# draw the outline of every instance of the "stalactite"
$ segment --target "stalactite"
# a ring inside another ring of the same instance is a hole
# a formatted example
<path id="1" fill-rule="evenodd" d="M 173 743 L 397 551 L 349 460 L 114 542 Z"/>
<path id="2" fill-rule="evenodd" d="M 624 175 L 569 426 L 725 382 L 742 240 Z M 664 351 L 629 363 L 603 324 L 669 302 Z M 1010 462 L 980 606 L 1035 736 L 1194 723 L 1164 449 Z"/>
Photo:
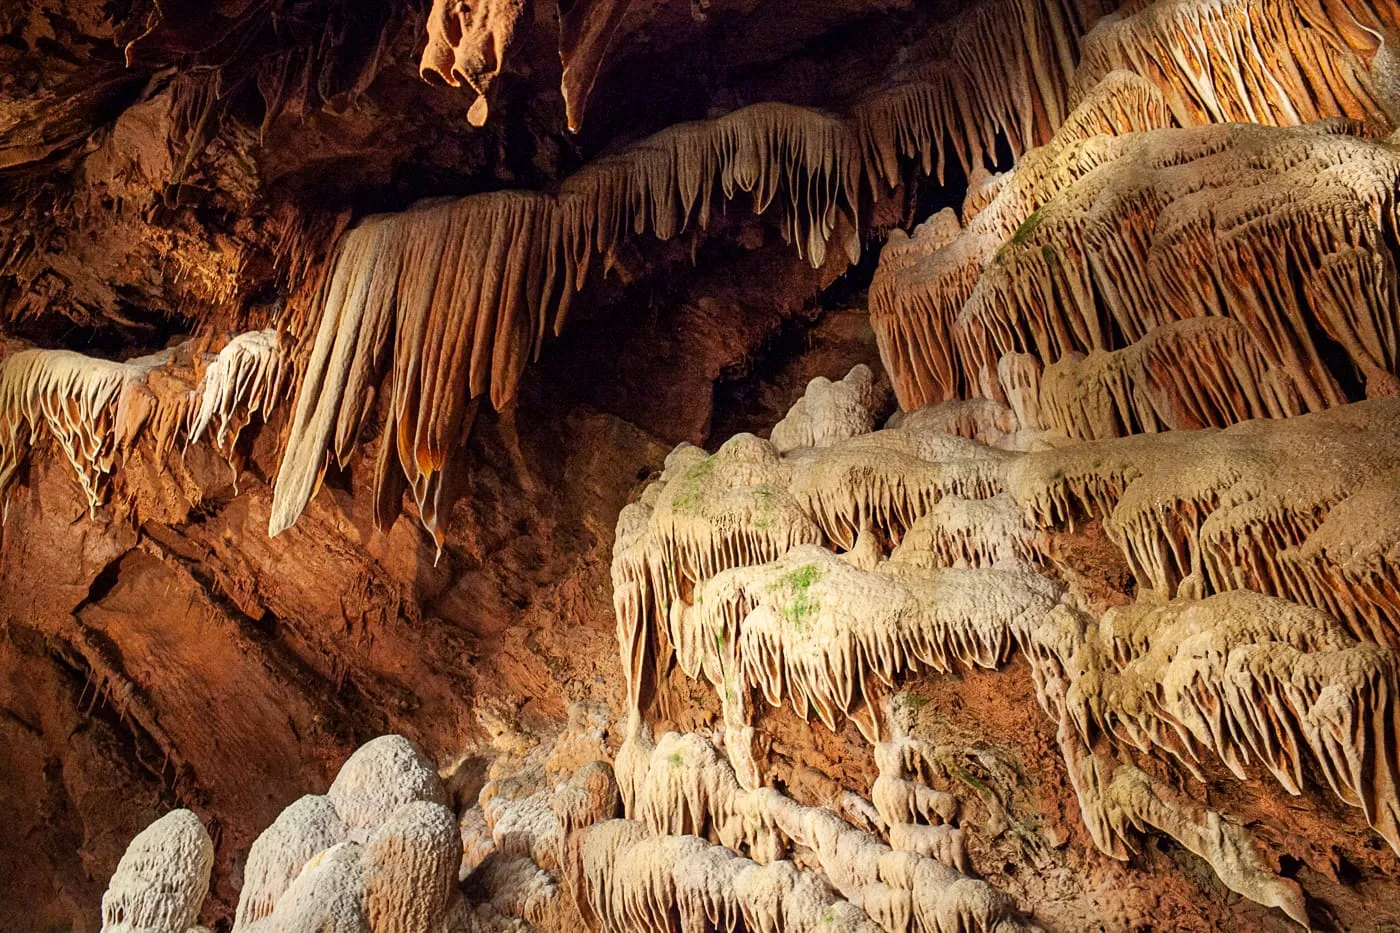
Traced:
<path id="1" fill-rule="evenodd" d="M 596 160 L 565 181 L 560 193 L 561 231 L 575 288 L 581 286 L 594 254 L 602 256 L 607 269 L 615 250 L 628 235 L 649 233 L 665 241 L 693 225 L 705 230 L 716 193 L 730 201 L 739 191 L 751 196 L 756 214 L 777 203 L 784 235 L 815 268 L 824 264 L 828 241 L 838 233 L 852 263 L 858 259 L 859 154 L 844 120 L 817 111 L 782 104 L 766 103 L 749 106 L 711 121 L 673 125 L 615 155 Z"/>
<path id="2" fill-rule="evenodd" d="M 1076 440 L 1108 438 L 1167 430 L 1227 426 L 1254 418 L 1281 418 L 1301 413 L 1288 379 L 1270 368 L 1246 328 L 1230 319 L 1209 317 L 1189 319 L 1158 327 L 1125 350 L 1066 356 L 1045 370 L 1040 394 L 1046 426 Z"/>
<path id="3" fill-rule="evenodd" d="M 937 60 L 906 69 L 893 86 L 858 105 L 854 113 L 869 185 L 875 191 L 900 183 L 899 160 L 918 158 L 924 173 L 943 181 L 947 157 L 944 139 L 952 139 L 954 153 L 967 174 L 984 167 L 995 150 L 997 134 L 1004 134 L 1015 157 L 1049 140 L 1069 111 L 1066 91 L 1077 60 L 1077 39 L 1098 15 L 1109 11 L 1111 4 L 1095 2 L 1083 5 L 1054 0 L 1003 0 L 979 5 L 922 41 L 925 47 L 938 53 Z M 1019 29 L 1006 30 L 1006 23 L 1018 23 Z"/>
<path id="4" fill-rule="evenodd" d="M 147 383 L 153 371 L 171 361 L 171 351 L 118 363 L 60 350 L 19 350 L 0 362 L 0 500 L 5 500 L 19 470 L 41 431 L 56 440 L 76 473 L 93 515 L 105 499 L 106 479 L 144 430 L 149 429 L 159 453 L 172 448 L 176 430 L 184 424 L 188 402 L 181 393 L 172 398 L 159 398 Z"/>
<path id="5" fill-rule="evenodd" d="M 472 126 L 484 126 L 489 112 L 488 91 L 503 68 L 524 20 L 528 20 L 531 4 L 526 0 L 487 0 L 466 4 L 445 0 L 434 0 L 426 25 L 428 40 L 420 61 L 420 75 L 426 79 L 431 73 L 454 88 L 464 83 L 477 95 L 469 109 L 468 119 Z"/>
<path id="6" fill-rule="evenodd" d="M 1139 78 L 1115 71 L 1081 103 L 1047 144 L 1026 154 L 1011 173 L 1001 179 L 985 206 L 975 201 L 965 213 L 966 228 L 960 231 L 956 215 L 949 209 L 919 227 L 910 239 L 899 231 L 892 232 L 870 290 L 870 311 L 885 366 L 890 373 L 902 408 L 908 411 L 977 391 L 979 380 L 996 380 L 995 359 L 985 373 L 968 364 L 970 354 L 955 352 L 954 326 L 988 265 L 1004 253 L 1003 244 L 1023 240 L 1034 227 L 1037 211 L 1070 184 L 1102 163 L 1098 148 L 1080 146 L 1085 139 L 1171 126 L 1171 117 L 1155 88 Z"/>
<path id="7" fill-rule="evenodd" d="M 1293 396 L 1311 412 L 1347 401 L 1338 379 L 1347 376 L 1323 359 L 1315 330 L 1320 329 L 1340 345 L 1373 397 L 1395 392 L 1396 265 L 1387 243 L 1395 224 L 1394 178 L 1400 173 L 1393 151 L 1348 135 L 1345 127 L 1334 125 L 1291 130 L 1223 126 L 1149 133 L 1112 140 L 1102 163 L 1039 209 L 987 268 L 953 325 L 962 370 L 975 373 L 1006 352 L 1030 352 L 1050 364 L 1071 354 L 1109 352 L 1176 321 L 1206 315 L 1227 316 L 1243 325 L 1269 373 L 1244 391 L 1262 397 L 1247 409 L 1257 413 L 1293 410 Z M 1309 282 L 1301 291 L 1279 283 Z"/>
<path id="8" fill-rule="evenodd" d="M 1356 641 L 1335 619 L 1321 612 L 1243 590 L 1199 600 L 1111 609 L 1100 626 L 1102 642 L 1083 645 L 1074 664 L 1085 672 L 1072 680 L 1068 693 L 1069 714 L 1086 741 L 1101 730 L 1126 747 L 1162 748 L 1191 769 L 1204 748 L 1212 751 L 1242 780 L 1249 778 L 1245 767 L 1257 760 L 1290 794 L 1302 793 L 1305 762 L 1316 768 L 1340 799 L 1363 810 L 1369 823 L 1400 853 L 1400 760 L 1395 757 L 1393 737 L 1398 727 L 1393 694 L 1400 686 L 1395 656 L 1390 650 Z"/>
<path id="9" fill-rule="evenodd" d="M 392 356 L 392 442 L 382 443 L 376 474 L 377 521 L 385 528 L 397 515 L 398 476 L 390 464 L 394 455 L 425 526 L 441 542 L 442 470 L 470 428 L 475 399 L 488 394 L 497 409 L 511 403 L 527 358 L 537 354 L 547 325 L 563 328 L 571 293 L 582 286 L 595 253 L 609 266 L 617 246 L 632 231 L 669 239 L 693 223 L 705 227 L 714 197 L 749 193 L 759 213 L 779 203 L 784 231 L 808 260 L 820 267 L 830 237 L 840 234 L 852 261 L 857 257 L 857 163 L 843 121 L 797 107 L 762 103 L 706 123 L 678 125 L 615 156 L 597 161 L 566 181 L 559 196 L 500 191 L 368 218 L 344 236 L 321 298 L 321 316 L 295 408 L 269 529 L 274 536 L 292 525 L 313 496 L 331 453 L 342 467 L 352 454 L 379 381 Z"/>
<path id="10" fill-rule="evenodd" d="M 253 415 L 260 413 L 264 421 L 285 392 L 289 373 L 280 338 L 276 331 L 269 329 L 241 334 L 229 340 L 206 369 L 197 392 L 198 406 L 191 409 L 187 434 L 190 442 L 197 442 L 213 426 L 212 443 L 231 460 L 240 434 Z"/>
<path id="11" fill-rule="evenodd" d="M 1158 436 L 1095 442 L 1027 456 L 1007 465 L 1006 488 L 1038 525 L 1055 527 L 1089 516 L 1099 515 L 1141 584 L 1169 596 L 1181 589 L 1206 593 L 1248 588 L 1314 606 L 1343 620 L 1357 637 L 1394 645 L 1398 637 L 1391 614 L 1397 582 L 1385 556 L 1400 538 L 1399 512 L 1389 508 L 1400 426 L 1400 409 L 1393 400 L 1380 399 L 1283 420 L 1248 422 L 1223 431 L 1171 432 Z M 1343 543 L 1339 523 L 1356 514 L 1367 504 L 1366 534 Z"/>
<path id="12" fill-rule="evenodd" d="M 343 467 L 351 457 L 393 344 L 390 404 L 392 433 L 383 440 L 376 480 L 383 506 L 375 517 L 384 528 L 396 517 L 398 502 L 382 490 L 403 487 L 383 464 L 393 455 L 419 506 L 421 521 L 440 540 L 441 472 L 468 432 L 474 399 L 487 394 L 498 409 L 512 400 L 526 359 L 537 349 L 561 281 L 551 238 L 554 203 L 544 196 L 501 191 L 447 203 L 428 203 L 404 213 L 372 217 L 351 231 L 341 244 L 325 293 L 321 320 L 301 387 L 276 488 L 269 532 L 274 535 L 290 527 L 315 492 L 331 451 Z"/>
<path id="13" fill-rule="evenodd" d="M 727 705 L 739 703 L 755 688 L 775 707 L 787 699 L 804 718 L 812 712 L 834 731 L 840 718 L 851 717 L 870 741 L 877 741 L 882 733 L 878 701 L 902 673 L 923 669 L 949 672 L 956 662 L 994 668 L 1004 661 L 1012 646 L 1011 635 L 1026 617 L 1043 615 L 1054 602 L 1053 589 L 1037 575 L 1008 570 L 924 570 L 908 561 L 880 566 L 875 574 L 860 570 L 820 547 L 798 546 L 777 562 L 727 571 L 705 584 L 697 595 L 698 625 L 712 651 L 704 669 Z"/>
<path id="14" fill-rule="evenodd" d="M 1375 47 L 1359 24 L 1397 25 L 1394 15 L 1375 4 L 1296 3 L 1291 0 L 1157 0 L 1132 13 L 1106 17 L 1082 39 L 1083 63 L 1073 78 L 1075 89 L 1087 89 L 1112 68 L 1128 68 L 1160 85 L 1178 122 L 1184 126 L 1212 123 L 1246 122 L 1278 126 L 1296 125 L 1335 115 L 1363 119 L 1382 113 L 1365 59 Z"/>

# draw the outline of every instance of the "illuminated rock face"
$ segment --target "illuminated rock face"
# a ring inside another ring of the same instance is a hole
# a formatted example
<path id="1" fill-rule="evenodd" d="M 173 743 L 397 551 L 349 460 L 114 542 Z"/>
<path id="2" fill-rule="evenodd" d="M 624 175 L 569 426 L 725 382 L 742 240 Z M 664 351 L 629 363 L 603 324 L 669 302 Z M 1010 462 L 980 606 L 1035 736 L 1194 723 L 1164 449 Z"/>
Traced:
<path id="1" fill-rule="evenodd" d="M 42 0 L 0 22 L 0 316 L 0 800 L 16 818 L 0 837 L 0 911 L 41 929 L 297 931 L 917 931 L 1370 929 L 1400 923 L 1400 628 L 1399 12 L 1359 0 L 983 0 L 974 4 L 545 2 L 193 5 Z"/>

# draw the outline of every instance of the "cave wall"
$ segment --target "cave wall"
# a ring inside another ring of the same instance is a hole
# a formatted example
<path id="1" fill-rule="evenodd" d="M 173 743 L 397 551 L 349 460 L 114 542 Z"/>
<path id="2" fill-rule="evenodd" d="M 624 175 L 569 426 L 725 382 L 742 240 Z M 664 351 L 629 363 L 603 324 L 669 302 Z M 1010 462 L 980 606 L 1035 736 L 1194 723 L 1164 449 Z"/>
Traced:
<path id="1" fill-rule="evenodd" d="M 573 724 L 580 701 L 612 711 L 601 754 L 618 754 L 629 696 L 620 671 L 611 566 L 618 516 L 682 441 L 713 449 L 740 432 L 769 433 L 816 376 L 836 378 L 863 362 L 877 374 L 877 417 L 967 395 L 1008 403 L 995 359 L 1029 351 L 1075 392 L 1092 376 L 1120 406 L 1111 417 L 1042 406 L 1073 439 L 1206 426 L 1183 411 L 1112 395 L 1128 366 L 1118 357 L 1096 377 L 1080 357 L 1125 352 L 1141 335 L 1111 323 L 1100 342 L 1063 338 L 1055 321 L 1122 311 L 1100 282 L 1077 294 L 1041 250 L 1085 237 L 1077 215 L 1103 162 L 1091 117 L 1068 143 L 1054 133 L 1071 113 L 1092 112 L 1098 80 L 1130 70 L 1162 96 L 1120 128 L 1187 134 L 1229 119 L 1272 125 L 1351 120 L 1338 134 L 1378 147 L 1393 128 L 1382 43 L 1349 26 L 1334 38 L 1301 20 L 1290 47 L 1301 73 L 1280 92 L 1223 52 L 1221 33 L 1185 34 L 1242 77 L 1238 101 L 1171 69 L 1175 4 L 1056 2 L 1062 53 L 1085 57 L 1013 75 L 976 23 L 1042 22 L 1043 4 L 991 3 L 966 13 L 955 4 L 630 4 L 575 134 L 552 5 L 538 4 L 484 90 L 490 116 L 479 128 L 468 89 L 419 80 L 419 53 L 438 5 L 402 3 L 380 9 L 117 4 L 54 1 L 0 16 L 7 76 L 0 93 L 0 312 L 7 356 L 31 345 L 124 362 L 192 340 L 142 385 L 155 413 L 118 442 L 88 497 L 59 445 L 42 439 L 16 461 L 0 541 L 2 790 L 16 818 L 0 831 L 0 865 L 19 881 L 0 893 L 0 912 L 42 929 L 98 929 L 100 895 L 134 833 L 174 805 L 193 809 L 213 835 L 213 881 L 202 922 L 229 927 L 252 843 L 293 799 L 324 790 L 353 749 L 383 732 L 406 735 L 438 765 L 457 811 L 471 811 L 488 759 L 497 778 Z M 446 509 L 428 523 L 419 500 L 379 478 L 396 425 L 388 356 L 374 369 L 346 463 L 331 463 L 296 523 L 277 536 L 274 495 L 326 292 L 353 224 L 431 196 L 471 200 L 515 188 L 566 204 L 567 180 L 658 147 L 647 134 L 771 100 L 850 116 L 865 143 L 849 209 L 864 254 L 852 264 L 839 223 L 823 255 L 793 251 L 793 229 L 812 224 L 790 179 L 778 185 L 778 204 L 798 204 L 795 222 L 717 196 L 708 229 L 615 238 L 583 274 L 562 336 L 546 339 L 499 405 L 470 407 L 462 447 L 438 466 Z M 966 837 L 977 870 L 1049 929 L 1291 929 L 1283 913 L 1234 894 L 1203 861 L 1166 836 L 1151 837 L 1126 865 L 1096 850 L 1025 660 L 909 681 L 918 732 L 946 746 L 969 807 Z M 1267 869 L 1306 887 L 1319 928 L 1362 929 L 1393 922 L 1395 860 L 1356 810 L 1327 797 L 1284 798 L 1260 776 L 1241 783 L 1213 762 L 1190 799 L 1250 826 Z M 165 403 L 192 390 L 230 334 L 273 327 L 290 360 L 289 389 L 226 444 L 193 443 Z M 832 732 L 783 708 L 755 712 L 770 781 L 808 808 L 867 790 L 879 775 L 869 744 L 850 720 Z M 1133 598 L 1151 573 L 1125 560 L 1101 521 L 1043 531 L 1058 576 L 1098 612 Z M 666 661 L 644 710 L 654 732 L 720 733 L 724 703 Z M 1351 356 L 1329 349 L 1335 404 L 1382 396 L 1394 356 L 1353 376 Z M 991 339 L 942 319 L 977 279 Z M 947 263 L 948 229 L 914 226 L 951 204 L 963 254 Z M 900 357 L 918 339 L 957 350 L 942 364 Z M 1234 5 L 1262 23 L 1293 15 L 1261 1 Z M 920 123 L 890 119 L 913 100 L 937 115 Z M 1212 149 L 1211 126 L 1179 149 Z M 945 293 L 929 286 L 951 268 L 961 276 Z M 387 529 L 380 516 L 384 489 L 395 499 Z M 1393 250 L 1394 222 L 1382 222 L 1382 247 Z M 1375 299 L 1384 326 L 1394 293 Z M 1153 779 L 1188 784 L 1166 766 Z M 1311 4 L 1311 16 L 1348 6 Z"/>

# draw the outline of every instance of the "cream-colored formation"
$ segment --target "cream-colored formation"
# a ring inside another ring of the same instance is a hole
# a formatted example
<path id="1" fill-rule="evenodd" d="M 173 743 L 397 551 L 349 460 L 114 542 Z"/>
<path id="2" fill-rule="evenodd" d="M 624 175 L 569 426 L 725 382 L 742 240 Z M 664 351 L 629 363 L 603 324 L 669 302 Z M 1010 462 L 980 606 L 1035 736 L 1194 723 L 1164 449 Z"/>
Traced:
<path id="1" fill-rule="evenodd" d="M 100 360 L 69 351 L 29 349 L 13 353 L 0 362 L 0 499 L 5 499 L 37 436 L 46 435 L 57 441 L 78 478 L 93 514 L 104 500 L 106 481 L 122 456 L 149 424 L 159 449 L 168 450 L 174 443 L 174 432 L 184 419 L 185 404 L 178 399 L 176 414 L 156 411 L 163 406 L 147 379 L 150 373 L 170 360 L 168 352 L 124 362 Z"/>
<path id="2" fill-rule="evenodd" d="M 947 805 L 902 762 L 912 740 L 887 716 L 891 696 L 907 679 L 968 666 L 997 669 L 1019 651 L 1030 662 L 1042 708 L 1058 723 L 1060 743 L 1092 837 L 1103 852 L 1125 859 L 1137 832 L 1165 832 L 1210 863 L 1230 888 L 1306 922 L 1298 886 L 1268 872 L 1248 832 L 1223 814 L 1203 808 L 1119 761 L 1132 754 L 1163 755 L 1200 780 L 1203 755 L 1212 755 L 1242 781 L 1257 763 L 1289 794 L 1313 792 L 1305 775 L 1314 774 L 1400 852 L 1400 762 L 1395 749 L 1397 665 L 1386 620 L 1396 584 L 1386 558 L 1400 538 L 1400 509 L 1394 507 L 1400 404 L 1386 398 L 1304 416 L 1247 422 L 1228 430 L 1185 431 L 1074 444 L 1022 455 L 940 432 L 949 419 L 904 416 L 894 428 L 785 452 L 748 434 L 734 438 L 711 457 L 684 445 L 619 523 L 613 570 L 620 641 L 636 722 L 648 703 L 643 685 L 674 656 L 685 674 L 713 683 L 722 708 L 728 784 L 705 776 L 653 787 L 658 762 L 714 761 L 693 737 L 666 736 L 646 754 L 623 746 L 617 772 L 629 816 L 668 834 L 716 832 L 715 840 L 737 850 L 772 842 L 743 835 L 764 824 L 745 803 L 767 780 L 752 704 L 757 696 L 835 729 L 849 717 L 874 744 L 881 775 L 871 794 L 891 843 L 956 860 L 949 833 L 933 819 L 918 827 L 894 826 Z M 1056 552 L 1042 552 L 1040 534 L 1097 514 L 1137 575 L 1145 596 L 1096 620 L 1048 576 Z M 1377 510 L 1356 549 L 1328 552 L 1340 535 L 1309 541 L 1354 494 Z M 1357 576 L 1349 589 L 1322 585 L 1349 571 Z"/>
<path id="3" fill-rule="evenodd" d="M 1032 354 L 1047 371 L 1050 428 L 1078 439 L 1204 425 L 1224 426 L 1246 418 L 1316 410 L 1359 398 L 1400 392 L 1396 261 L 1391 246 L 1400 163 L 1391 147 L 1369 141 L 1395 129 L 1390 100 L 1397 15 L 1389 6 L 1351 1 L 1294 3 L 1283 0 L 1156 0 L 1122 5 L 1082 38 L 1082 60 L 1070 80 L 1075 108 L 1048 144 L 1020 156 L 1014 169 L 997 177 L 974 172 L 961 218 L 950 209 L 908 235 L 892 232 L 870 291 L 870 308 L 885 363 L 906 411 L 965 396 L 1007 400 L 997 367 L 1008 354 Z M 1182 323 L 1203 316 L 1228 318 L 1240 327 Z"/>
<path id="4" fill-rule="evenodd" d="M 214 844 L 199 819 L 188 810 L 178 809 L 155 821 L 132 840 L 121 860 L 102 899 L 102 933 L 196 933 L 199 910 L 207 894 L 214 857 Z"/>
<path id="5" fill-rule="evenodd" d="M 885 367 L 890 373 L 902 408 L 909 411 L 971 394 L 997 399 L 1001 393 L 990 385 L 1000 378 L 995 368 L 974 370 L 960 364 L 953 330 L 983 271 L 1007 244 L 1023 236 L 1028 219 L 1060 192 L 1099 165 L 1102 159 L 1091 140 L 1172 126 L 1172 118 L 1157 88 L 1138 76 L 1114 71 L 1082 100 L 1047 144 L 1024 154 L 1012 171 L 972 186 L 961 217 L 951 207 L 929 219 L 910 236 L 897 229 L 891 233 L 870 288 L 869 307 Z"/>
<path id="6" fill-rule="evenodd" d="M 1083 40 L 1083 62 L 1075 76 L 1075 91 L 1089 88 L 1112 69 L 1130 69 L 1159 84 L 1179 125 L 1232 122 L 1290 126 L 1336 115 L 1362 119 L 1383 115 L 1382 90 L 1371 67 L 1385 31 L 1400 29 L 1400 15 L 1392 4 L 1353 0 L 1156 0 L 1124 5 L 1124 10 L 1103 18 Z"/>
<path id="7" fill-rule="evenodd" d="M 1345 622 L 1356 637 L 1393 646 L 1399 643 L 1396 556 L 1400 543 L 1400 399 L 1379 399 L 1285 420 L 1247 422 L 1222 431 L 1195 431 L 1094 442 L 1033 454 L 1009 465 L 1006 486 L 1038 526 L 1059 528 L 1090 517 L 1103 517 L 1105 531 L 1120 548 L 1141 585 L 1167 597 L 1250 589 L 1320 608 Z"/>
<path id="8" fill-rule="evenodd" d="M 289 365 L 280 335 L 274 329 L 242 333 L 229 340 L 205 370 L 200 386 L 196 391 L 199 403 L 191 410 L 188 431 L 189 442 L 197 442 L 212 428 L 211 442 L 230 459 L 243 429 L 255 414 L 265 420 L 284 393 L 289 375 Z"/>
<path id="9" fill-rule="evenodd" d="M 1387 240 L 1396 220 L 1395 184 L 1400 164 L 1393 148 L 1349 135 L 1337 126 L 1282 129 L 1213 126 L 1096 138 L 1063 151 L 1057 161 L 1063 177 L 1075 178 L 1022 218 L 1014 232 L 987 232 L 992 217 L 1013 188 L 1010 182 L 962 233 L 953 233 L 951 217 L 891 245 L 871 290 L 872 319 L 903 405 L 911 409 L 967 393 L 1001 401 L 1009 396 L 999 377 L 999 362 L 1009 354 L 1031 354 L 1046 367 L 1042 392 L 1047 425 L 1071 437 L 1100 437 L 1177 427 L 1224 426 L 1246 418 L 1314 411 L 1349 400 L 1344 385 L 1357 380 L 1370 398 L 1400 390 L 1397 272 Z M 1323 340 L 1336 346 L 1347 365 L 1326 360 Z"/>
<path id="10" fill-rule="evenodd" d="M 107 498 L 112 475 L 141 439 L 149 438 L 158 461 L 166 459 L 182 440 L 190 444 L 209 434 L 211 443 L 233 462 L 239 435 L 255 414 L 265 419 L 286 390 L 291 370 L 277 332 L 266 330 L 234 335 L 212 359 L 195 353 L 192 341 L 159 353 L 122 362 L 100 359 L 64 350 L 19 349 L 0 359 L 0 504 L 5 504 L 31 449 L 48 438 L 56 441 L 76 475 L 93 515 Z"/>
<path id="11" fill-rule="evenodd" d="M 841 381 L 834 382 L 824 377 L 817 377 L 810 382 L 805 393 L 771 432 L 771 441 L 780 453 L 803 447 L 823 447 L 847 438 L 868 433 L 874 429 L 879 405 L 874 375 L 867 365 L 860 364 L 853 368 Z"/>
<path id="12" fill-rule="evenodd" d="M 233 929 L 253 933 L 420 933 L 427 930 L 469 933 L 457 880 L 463 853 L 462 836 L 435 768 L 411 743 L 399 736 L 384 736 L 364 745 L 348 759 L 325 796 L 305 796 L 288 807 L 250 848 Z M 120 864 L 103 901 L 104 931 L 111 933 L 185 933 L 193 929 L 208 888 L 215 847 L 197 817 L 185 809 L 168 814 L 135 838 Z"/>
<path id="13" fill-rule="evenodd" d="M 490 893 L 489 909 L 477 911 L 496 920 L 515 916 L 550 930 L 573 909 L 578 922 L 593 930 L 665 933 L 678 917 L 681 929 L 696 931 L 764 930 L 772 933 L 828 929 L 876 931 L 1013 931 L 1027 928 L 1007 895 L 970 876 L 954 799 L 925 789 L 918 813 L 894 814 L 881 830 L 890 841 L 845 821 L 830 807 L 804 806 L 773 788 L 743 789 L 724 755 L 705 736 L 668 733 L 655 742 L 635 718 L 612 766 L 598 759 L 577 767 L 577 752 L 559 755 L 569 741 L 561 739 L 545 764 L 537 754 L 493 765 L 494 777 L 479 795 L 491 839 L 469 886 L 480 881 Z M 569 903 L 560 903 L 560 887 L 569 893 Z"/>
<path id="14" fill-rule="evenodd" d="M 938 933 L 1028 928 L 1009 896 L 975 877 L 961 802 L 938 779 L 938 755 L 900 702 L 911 681 L 1024 660 L 1094 846 L 1126 861 L 1144 834 L 1165 834 L 1208 863 L 1225 886 L 1306 926 L 1309 905 L 1241 822 L 1200 802 L 1223 773 L 1293 795 L 1334 794 L 1400 854 L 1400 630 L 1400 281 L 1395 250 L 1400 169 L 1395 140 L 1398 11 L 1361 0 L 1133 0 L 1112 14 L 1098 0 L 994 0 L 928 38 L 941 61 L 897 68 L 846 117 L 772 103 L 669 129 L 579 171 L 555 195 L 501 191 L 366 219 L 342 238 L 321 298 L 311 346 L 275 494 L 271 533 L 290 527 L 314 494 L 329 461 L 348 462 L 378 396 L 390 412 L 375 471 L 376 521 L 393 522 L 406 489 L 440 545 L 445 475 L 483 397 L 507 406 L 548 328 L 558 333 L 597 256 L 606 272 L 627 236 L 705 229 L 716 201 L 747 193 L 758 213 L 773 209 L 800 256 L 821 267 L 832 239 L 855 261 L 864 206 L 901 180 L 901 158 L 943 176 L 949 145 L 969 177 L 965 202 L 889 239 L 870 289 L 871 320 L 902 411 L 876 431 L 883 406 L 868 368 L 813 382 L 767 440 L 741 433 L 711 453 L 683 444 L 618 520 L 611 573 L 627 708 L 615 754 L 602 720 L 576 720 L 555 746 L 498 757 L 476 803 L 453 816 L 434 769 L 401 739 L 377 740 L 349 761 L 327 795 L 299 800 L 252 847 L 234 929 L 626 930 L 873 930 Z M 0 373 L 1 492 L 40 423 L 60 441 L 94 502 L 118 448 L 147 421 L 148 368 L 34 352 L 13 355 Z M 831 801 L 802 803 L 775 788 L 757 699 L 839 730 L 849 719 L 869 741 L 878 778 Z M 527 8 L 510 0 L 465 7 L 435 3 L 423 67 L 477 91 L 476 124 Z M 244 335 L 208 367 L 191 434 L 217 423 L 219 445 L 276 398 L 285 370 L 274 335 Z M 560 22 L 568 118 L 574 129 L 627 0 L 579 1 Z M 193 923 L 209 872 L 185 856 L 170 903 L 143 898 L 162 833 L 140 838 L 113 882 L 113 903 L 163 912 L 178 933 Z M 652 734 L 646 722 L 672 664 L 715 687 L 721 719 L 713 734 Z M 1060 545 L 1086 527 L 1119 551 L 1137 587 L 1106 602 L 1086 590 Z M 987 171 L 1000 132 L 1017 158 L 1011 171 Z"/>
<path id="15" fill-rule="evenodd" d="M 293 330 L 316 332 L 279 477 L 269 531 L 274 535 L 293 525 L 314 494 L 330 457 L 343 466 L 355 448 L 369 402 L 387 372 L 392 371 L 393 418 L 375 469 L 377 518 L 383 528 L 397 517 L 404 488 L 412 490 L 423 526 L 443 543 L 437 521 L 446 502 L 440 473 L 470 428 L 480 396 L 499 408 L 512 402 L 525 362 L 538 353 L 546 327 L 562 330 L 572 294 L 583 286 L 596 255 L 608 270 L 626 236 L 646 233 L 665 239 L 708 225 L 714 201 L 748 194 L 758 214 L 776 207 L 783 235 L 815 267 L 823 266 L 833 237 L 853 263 L 859 257 L 861 207 L 897 182 L 899 159 L 921 155 L 927 171 L 950 136 L 965 166 L 984 168 L 1000 128 L 1018 153 L 1047 140 L 1067 109 L 1069 77 L 1077 58 L 1077 39 L 1109 5 L 1098 0 L 995 0 L 963 15 L 924 55 L 938 64 L 897 69 L 888 88 L 856 106 L 847 118 L 775 102 L 752 105 L 713 120 L 672 126 L 613 155 L 599 158 L 565 180 L 557 196 L 520 192 L 496 192 L 365 219 L 343 238 L 319 306 L 319 323 L 294 322 Z M 493 0 L 461 10 L 440 0 L 431 13 L 423 69 L 452 83 L 467 82 L 481 95 L 472 110 L 484 120 L 486 93 L 518 26 L 524 7 L 513 0 Z M 1086 133 L 1103 123 L 1127 127 L 1155 105 L 1146 91 L 1138 87 L 1086 106 L 1070 118 L 1073 132 Z M 607 23 L 625 3 L 574 3 L 563 29 L 593 51 L 606 44 Z M 570 25 L 596 5 L 602 26 Z M 1009 37 L 997 24 L 1007 18 L 1023 25 Z"/>

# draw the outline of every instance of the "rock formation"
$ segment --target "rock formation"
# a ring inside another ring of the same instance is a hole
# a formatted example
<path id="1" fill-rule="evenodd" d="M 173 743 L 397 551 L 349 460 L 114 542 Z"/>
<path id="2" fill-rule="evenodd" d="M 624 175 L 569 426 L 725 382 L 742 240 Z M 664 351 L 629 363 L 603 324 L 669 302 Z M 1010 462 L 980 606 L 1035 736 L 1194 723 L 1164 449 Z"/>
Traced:
<path id="1" fill-rule="evenodd" d="M 40 1 L 0 21 L 0 798 L 11 817 L 0 837 L 0 913 L 31 929 L 130 931 L 985 933 L 1040 930 L 1385 929 L 1400 923 L 1400 71 L 1400 10 L 1364 0 L 1029 0 L 645 4 L 611 0 L 327 4 Z"/>

